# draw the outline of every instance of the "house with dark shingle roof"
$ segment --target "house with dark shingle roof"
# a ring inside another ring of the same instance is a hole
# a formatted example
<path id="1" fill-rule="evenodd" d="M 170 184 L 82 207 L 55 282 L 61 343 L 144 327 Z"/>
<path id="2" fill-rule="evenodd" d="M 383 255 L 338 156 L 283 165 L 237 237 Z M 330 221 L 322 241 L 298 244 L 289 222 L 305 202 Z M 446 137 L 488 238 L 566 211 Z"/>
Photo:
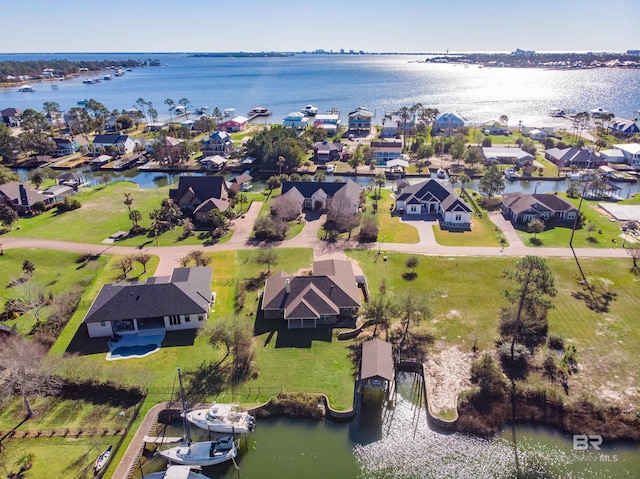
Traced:
<path id="1" fill-rule="evenodd" d="M 196 220 L 203 222 L 209 221 L 210 210 L 217 209 L 221 211 L 226 211 L 229 206 L 228 193 L 229 187 L 222 176 L 180 176 L 178 187 L 169 190 L 169 198 L 173 201 L 188 215 L 192 214 Z"/>
<path id="2" fill-rule="evenodd" d="M 503 194 L 501 207 L 504 216 L 515 224 L 527 224 L 534 219 L 541 219 L 546 224 L 550 222 L 563 223 L 571 223 L 575 220 L 578 210 L 568 201 L 554 194 L 526 194 L 519 192 Z"/>
<path id="3" fill-rule="evenodd" d="M 123 135 L 115 133 L 116 134 L 107 134 L 97 135 L 93 140 L 94 147 L 101 147 L 107 150 L 126 154 L 133 152 L 136 145 L 136 140 L 132 137 L 128 135 Z"/>
<path id="4" fill-rule="evenodd" d="M 281 196 L 294 198 L 297 202 L 301 202 L 301 210 L 306 209 L 314 211 L 319 211 L 326 210 L 334 206 L 339 207 L 344 214 L 349 214 L 354 215 L 358 212 L 360 193 L 360 189 L 359 185 L 351 180 L 344 182 L 283 182 Z"/>
<path id="5" fill-rule="evenodd" d="M 568 167 L 575 166 L 579 168 L 596 168 L 602 164 L 602 160 L 598 156 L 594 155 L 592 151 L 585 149 L 574 147 L 570 147 L 562 149 L 554 148 L 546 150 L 544 154 L 546 159 L 553 162 L 559 167 Z"/>
<path id="6" fill-rule="evenodd" d="M 120 335 L 135 334 L 141 331 L 156 330 L 172 331 L 198 328 L 204 324 L 210 311 L 212 300 L 211 284 L 213 271 L 210 267 L 192 267 L 190 268 L 176 268 L 170 277 L 153 277 L 144 282 L 105 284 L 92 304 L 83 321 L 91 338 L 111 336 L 115 333 Z"/>
<path id="7" fill-rule="evenodd" d="M 52 198 L 41 193 L 25 183 L 15 182 L 9 182 L 4 184 L 0 185 L 0 204 L 4 204 L 9 206 L 15 210 L 19 215 L 28 215 L 33 214 L 33 205 L 39 201 L 47 205 L 53 202 Z"/>
<path id="8" fill-rule="evenodd" d="M 404 186 L 396 197 L 396 209 L 408 215 L 438 215 L 441 219 L 441 226 L 453 226 L 459 228 L 471 228 L 472 211 L 468 204 L 448 185 L 431 179 L 414 185 Z"/>
<path id="9" fill-rule="evenodd" d="M 266 320 L 285 320 L 289 329 L 300 328 L 314 328 L 320 325 L 333 325 L 342 320 L 354 321 L 361 304 L 360 293 L 350 260 L 325 260 L 313 262 L 312 275 L 308 276 L 293 276 L 283 272 L 274 273 L 266 280 L 261 307 Z"/>
<path id="10" fill-rule="evenodd" d="M 1 121 L 7 124 L 8 126 L 13 127 L 20 126 L 20 118 L 22 114 L 22 110 L 14 108 L 7 108 L 0 111 Z"/>

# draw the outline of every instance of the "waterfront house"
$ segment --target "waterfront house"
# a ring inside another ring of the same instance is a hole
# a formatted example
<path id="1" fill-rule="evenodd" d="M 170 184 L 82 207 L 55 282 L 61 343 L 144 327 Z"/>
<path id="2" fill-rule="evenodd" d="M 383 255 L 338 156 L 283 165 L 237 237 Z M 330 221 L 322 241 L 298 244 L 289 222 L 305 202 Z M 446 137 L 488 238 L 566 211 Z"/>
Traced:
<path id="1" fill-rule="evenodd" d="M 227 159 L 219 155 L 215 155 L 209 156 L 203 158 L 198 161 L 202 166 L 206 170 L 212 172 L 217 172 L 223 170 L 226 164 Z"/>
<path id="2" fill-rule="evenodd" d="M 317 142 L 313 144 L 313 149 L 314 161 L 320 163 L 325 163 L 331 161 L 337 161 L 342 159 L 342 155 L 344 147 L 343 143 L 336 143 L 325 140 L 321 142 Z"/>
<path id="3" fill-rule="evenodd" d="M 283 272 L 274 273 L 266 280 L 261 307 L 266 320 L 285 320 L 288 329 L 301 328 L 315 328 L 320 325 L 334 325 L 340 322 L 354 323 L 361 303 L 358 281 L 364 282 L 364 278 L 356 278 L 350 260 L 332 260 L 314 261 L 311 275 L 294 276 Z"/>
<path id="4" fill-rule="evenodd" d="M 499 147 L 483 147 L 482 152 L 484 156 L 486 165 L 498 163 L 505 164 L 516 164 L 520 166 L 526 163 L 532 163 L 535 159 L 533 155 L 519 148 Z"/>
<path id="5" fill-rule="evenodd" d="M 245 191 L 250 191 L 253 187 L 252 183 L 253 177 L 249 173 L 249 169 L 243 173 L 237 176 L 230 181 L 228 186 L 229 190 L 237 194 L 238 192 Z"/>
<path id="6" fill-rule="evenodd" d="M 497 120 L 492 119 L 482 122 L 481 128 L 484 133 L 488 135 L 507 135 L 511 134 L 511 130 L 509 129 L 507 124 L 503 124 Z"/>
<path id="7" fill-rule="evenodd" d="M 411 135 L 415 132 L 416 126 L 416 115 L 412 113 L 405 119 L 404 119 L 394 112 L 394 113 L 386 113 L 382 120 L 382 138 L 393 138 L 403 134 Z"/>
<path id="8" fill-rule="evenodd" d="M 209 221 L 210 212 L 215 209 L 222 211 L 226 211 L 229 207 L 228 194 L 228 188 L 227 184 L 222 176 L 180 176 L 178 187 L 169 190 L 169 198 L 177 204 L 185 214 L 194 216 L 196 220 L 204 223 Z"/>
<path id="9" fill-rule="evenodd" d="M 631 166 L 635 169 L 640 169 L 640 143 L 630 143 L 628 144 L 619 144 L 613 145 L 613 148 L 622 151 L 626 160 L 626 163 Z"/>
<path id="10" fill-rule="evenodd" d="M 20 215 L 30 215 L 34 213 L 33 209 L 34 203 L 41 202 L 48 206 L 53 202 L 52 198 L 41 193 L 30 186 L 26 183 L 16 182 L 9 182 L 0 185 L 0 204 L 4 204 L 11 207 Z"/>
<path id="11" fill-rule="evenodd" d="M 248 123 L 248 118 L 241 116 L 236 116 L 236 117 L 226 120 L 218 124 L 219 131 L 232 132 L 236 132 L 241 131 L 245 129 Z"/>
<path id="12" fill-rule="evenodd" d="M 313 126 L 321 129 L 325 130 L 328 136 L 332 136 L 336 134 L 341 125 L 341 121 L 338 113 L 329 113 L 325 114 L 317 114 L 313 119 Z"/>
<path id="13" fill-rule="evenodd" d="M 614 149 L 601 150 L 598 154 L 603 163 L 614 164 L 621 164 L 626 163 L 626 159 L 623 151 L 614 148 Z"/>
<path id="14" fill-rule="evenodd" d="M 177 147 L 184 140 L 178 139 L 174 137 L 168 136 L 161 136 L 163 137 L 152 138 L 146 141 L 145 147 L 145 151 L 149 154 L 153 153 L 154 149 L 158 143 L 163 145 L 157 148 L 163 148 L 169 151 Z"/>
<path id="15" fill-rule="evenodd" d="M 62 201 L 67 198 L 73 195 L 76 191 L 73 187 L 65 185 L 53 185 L 42 191 L 42 194 L 47 196 L 51 199 L 50 203 L 56 203 Z"/>
<path id="16" fill-rule="evenodd" d="M 76 142 L 74 138 L 62 137 L 56 137 L 53 139 L 56 145 L 56 149 L 50 152 L 51 156 L 56 157 L 61 157 L 73 154 L 80 149 L 80 145 Z"/>
<path id="17" fill-rule="evenodd" d="M 132 334 L 150 330 L 172 331 L 198 328 L 206 322 L 210 311 L 212 300 L 211 284 L 213 271 L 210 267 L 175 268 L 171 276 L 163 277 L 152 277 L 143 282 L 132 282 L 105 284 L 100 291 L 83 320 L 90 338 Z"/>
<path id="18" fill-rule="evenodd" d="M 230 134 L 225 131 L 218 130 L 210 135 L 208 139 L 203 142 L 201 150 L 204 156 L 221 155 L 219 156 L 228 157 L 233 150 L 233 141 Z"/>
<path id="19" fill-rule="evenodd" d="M 440 219 L 440 225 L 444 228 L 458 228 L 467 229 L 471 228 L 472 211 L 468 204 L 458 196 L 456 192 L 448 184 L 442 183 L 434 179 L 431 179 L 414 185 L 403 185 L 396 197 L 396 210 L 408 215 L 437 215 Z"/>
<path id="20" fill-rule="evenodd" d="M 374 338 L 363 343 L 359 375 L 359 386 L 363 389 L 379 389 L 384 391 L 388 391 L 394 379 L 394 366 L 392 344 L 376 338 Z"/>
<path id="21" fill-rule="evenodd" d="M 364 107 L 358 107 L 357 109 L 349 113 L 348 126 L 349 132 L 360 134 L 364 133 L 365 135 L 369 133 L 371 129 L 373 117 L 373 114 Z"/>
<path id="22" fill-rule="evenodd" d="M 344 214 L 356 215 L 359 207 L 359 201 L 360 187 L 350 179 L 345 182 L 283 182 L 281 196 L 295 199 L 300 205 L 300 211 L 305 209 L 315 211 L 322 211 L 327 210 L 333 205 L 340 208 L 340 211 Z"/>
<path id="23" fill-rule="evenodd" d="M 609 129 L 612 134 L 617 137 L 622 138 L 629 138 L 636 134 L 640 133 L 640 129 L 637 124 L 637 119 L 631 120 L 620 118 L 614 118 L 609 125 Z"/>
<path id="24" fill-rule="evenodd" d="M 539 129 L 531 129 L 527 134 L 530 139 L 538 141 L 542 141 L 546 139 L 548 134 L 544 131 Z"/>
<path id="25" fill-rule="evenodd" d="M 434 121 L 432 130 L 435 132 L 443 131 L 448 133 L 457 131 L 457 130 L 465 125 L 465 121 L 460 115 L 453 113 L 442 113 Z"/>
<path id="26" fill-rule="evenodd" d="M 370 145 L 371 149 L 372 159 L 376 161 L 377 165 L 382 166 L 389 160 L 400 159 L 404 159 L 402 151 L 403 149 L 403 145 L 401 141 L 372 141 Z"/>
<path id="27" fill-rule="evenodd" d="M 79 173 L 70 172 L 66 172 L 55 178 L 55 180 L 57 185 L 61 185 L 68 186 L 72 187 L 76 192 L 80 186 L 88 185 L 88 181 L 86 177 Z"/>
<path id="28" fill-rule="evenodd" d="M 4 123 L 11 127 L 16 127 L 20 126 L 20 118 L 22 114 L 22 110 L 14 108 L 7 108 L 0 111 L 1 119 Z"/>
<path id="29" fill-rule="evenodd" d="M 551 161 L 561 168 L 575 166 L 579 168 L 596 168 L 602 164 L 601 158 L 597 156 L 590 150 L 574 147 L 569 147 L 564 149 L 552 148 L 545 151 L 544 155 L 547 160 Z"/>
<path id="30" fill-rule="evenodd" d="M 132 137 L 128 135 L 123 135 L 115 133 L 116 134 L 105 134 L 96 136 L 93 141 L 94 148 L 102 147 L 107 151 L 120 154 L 127 154 L 132 153 L 136 145 L 136 140 Z"/>
<path id="31" fill-rule="evenodd" d="M 284 119 L 282 124 L 284 128 L 291 128 L 297 131 L 302 131 L 306 129 L 308 122 L 308 117 L 303 114 L 304 113 L 294 111 L 288 114 Z"/>
<path id="32" fill-rule="evenodd" d="M 574 223 L 578 210 L 568 201 L 554 194 L 527 194 L 520 192 L 503 194 L 501 207 L 504 216 L 513 223 L 526 225 L 534 219 L 541 219 L 545 224 L 552 223 Z"/>

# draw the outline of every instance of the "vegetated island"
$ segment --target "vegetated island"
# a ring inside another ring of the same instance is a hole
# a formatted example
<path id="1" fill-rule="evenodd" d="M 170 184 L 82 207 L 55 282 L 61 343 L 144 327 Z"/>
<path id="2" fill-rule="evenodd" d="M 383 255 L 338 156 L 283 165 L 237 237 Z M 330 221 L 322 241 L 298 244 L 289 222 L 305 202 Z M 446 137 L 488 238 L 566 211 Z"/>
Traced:
<path id="1" fill-rule="evenodd" d="M 188 57 L 199 58 L 205 57 L 219 58 L 217 57 L 228 58 L 252 58 L 275 57 L 290 57 L 294 56 L 294 53 L 288 52 L 212 52 L 210 53 L 196 53 L 188 55 Z"/>

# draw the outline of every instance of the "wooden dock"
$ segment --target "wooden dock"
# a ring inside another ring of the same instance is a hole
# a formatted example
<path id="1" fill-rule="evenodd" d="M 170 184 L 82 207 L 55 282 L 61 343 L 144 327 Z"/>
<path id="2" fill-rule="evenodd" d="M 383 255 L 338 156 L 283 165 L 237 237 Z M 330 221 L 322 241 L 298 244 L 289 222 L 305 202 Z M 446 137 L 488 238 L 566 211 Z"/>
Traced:
<path id="1" fill-rule="evenodd" d="M 154 445 L 163 444 L 172 444 L 180 442 L 184 438 L 179 437 L 155 436 L 144 435 L 143 442 L 146 444 L 156 444 Z"/>

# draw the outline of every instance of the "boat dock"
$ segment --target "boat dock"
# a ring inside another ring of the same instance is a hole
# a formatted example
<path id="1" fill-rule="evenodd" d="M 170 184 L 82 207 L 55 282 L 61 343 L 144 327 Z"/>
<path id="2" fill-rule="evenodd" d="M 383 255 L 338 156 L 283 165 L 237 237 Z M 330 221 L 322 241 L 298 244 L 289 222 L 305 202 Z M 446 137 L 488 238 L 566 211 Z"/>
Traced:
<path id="1" fill-rule="evenodd" d="M 146 444 L 153 444 L 157 445 L 162 444 L 172 444 L 180 442 L 184 438 L 179 437 L 155 436 L 144 435 L 143 442 Z"/>

